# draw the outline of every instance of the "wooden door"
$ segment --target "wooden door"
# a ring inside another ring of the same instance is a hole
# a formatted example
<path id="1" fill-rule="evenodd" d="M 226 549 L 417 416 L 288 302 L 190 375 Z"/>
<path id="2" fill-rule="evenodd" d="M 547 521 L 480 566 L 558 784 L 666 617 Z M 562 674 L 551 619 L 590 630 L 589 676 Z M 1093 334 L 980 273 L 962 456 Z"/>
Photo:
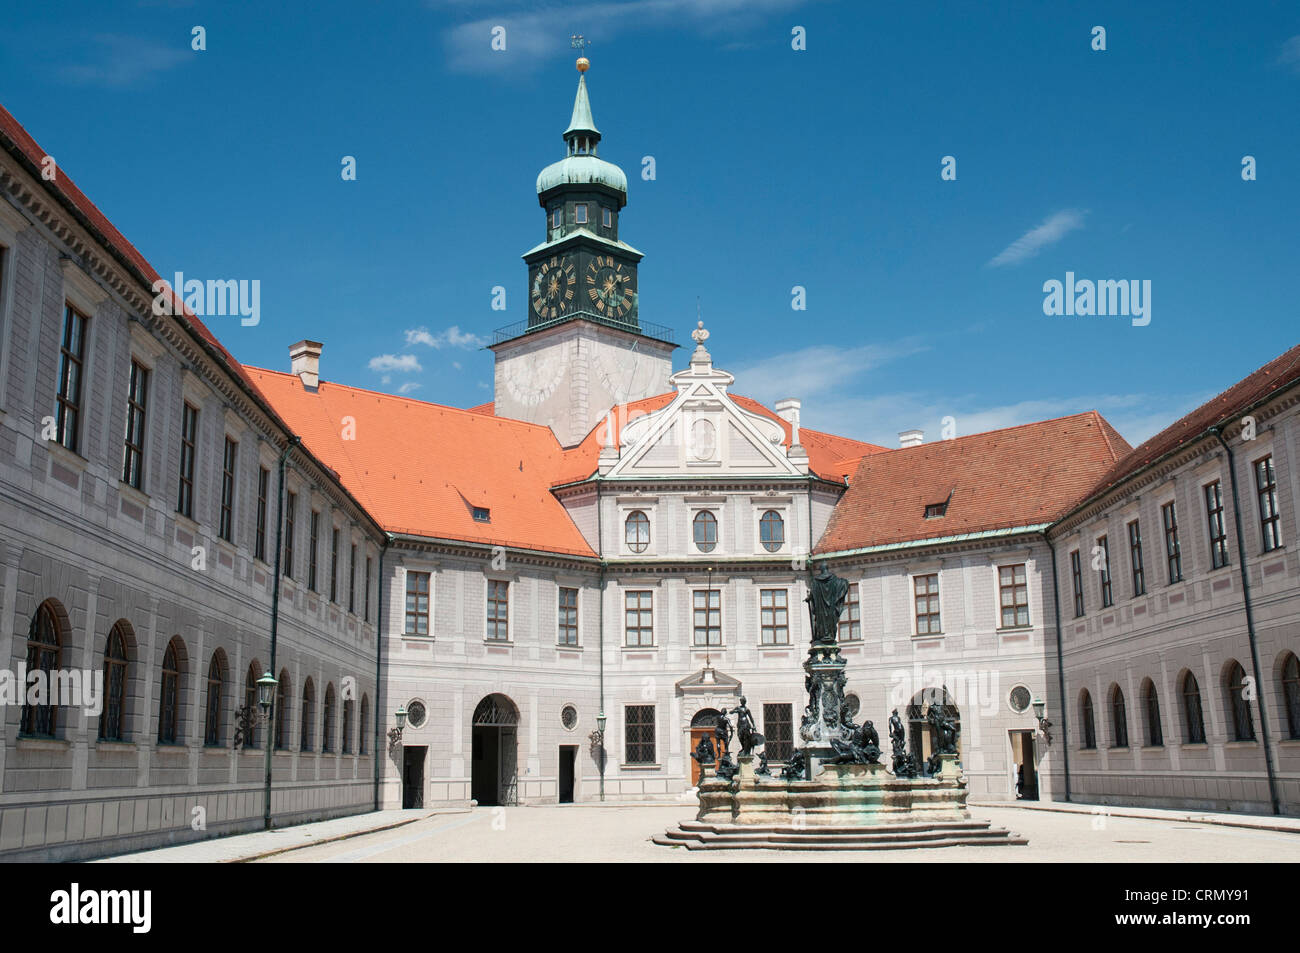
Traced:
<path id="1" fill-rule="evenodd" d="M 699 762 L 692 755 L 695 751 L 702 738 L 708 737 L 712 740 L 716 750 L 719 746 L 715 756 L 719 758 L 727 752 L 726 744 L 721 744 L 714 735 L 714 727 L 691 727 L 690 732 L 690 749 L 688 753 L 690 764 L 692 786 L 699 786 L 700 768 Z"/>

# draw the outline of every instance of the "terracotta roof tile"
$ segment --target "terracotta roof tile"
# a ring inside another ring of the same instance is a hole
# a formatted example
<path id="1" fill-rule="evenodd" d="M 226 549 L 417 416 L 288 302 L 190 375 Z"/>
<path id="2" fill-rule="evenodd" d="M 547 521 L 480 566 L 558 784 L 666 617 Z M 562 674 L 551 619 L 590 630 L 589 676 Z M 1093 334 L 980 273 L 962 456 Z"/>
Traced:
<path id="1" fill-rule="evenodd" d="M 314 394 L 304 389 L 298 376 L 249 367 L 250 375 L 302 438 L 308 449 L 337 471 L 343 484 L 389 533 L 424 536 L 582 556 L 596 555 L 551 490 L 565 464 L 565 455 L 547 427 L 326 382 Z M 355 420 L 355 439 L 343 439 L 344 418 Z M 473 507 L 488 508 L 490 523 L 473 519 Z"/>
<path id="2" fill-rule="evenodd" d="M 1300 345 L 1297 345 L 1255 371 L 1121 457 L 1101 478 L 1085 498 L 1091 498 L 1104 492 L 1155 461 L 1186 444 L 1198 441 L 1210 427 L 1242 416 L 1250 407 L 1271 394 L 1300 382 Z"/>
<path id="3" fill-rule="evenodd" d="M 1129 446 L 1097 412 L 1086 413 L 863 456 L 815 551 L 833 552 L 1052 522 L 1081 497 Z M 925 518 L 927 505 L 948 502 L 945 516 Z"/>

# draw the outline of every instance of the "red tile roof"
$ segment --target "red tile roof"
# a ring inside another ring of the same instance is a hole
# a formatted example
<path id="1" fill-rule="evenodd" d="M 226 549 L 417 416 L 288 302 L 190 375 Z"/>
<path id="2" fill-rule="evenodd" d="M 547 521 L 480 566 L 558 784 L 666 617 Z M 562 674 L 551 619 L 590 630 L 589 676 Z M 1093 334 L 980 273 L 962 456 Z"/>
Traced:
<path id="1" fill-rule="evenodd" d="M 841 483 L 853 470 L 864 455 L 885 452 L 886 448 L 801 427 L 799 440 L 808 454 L 810 468 L 814 474 Z M 575 482 L 585 479 L 596 471 L 599 453 L 605 439 L 605 424 L 603 420 L 596 425 L 580 443 L 566 451 L 568 462 L 562 483 Z M 625 425 L 640 416 L 651 413 L 667 405 L 678 395 L 673 391 L 612 408 L 616 436 L 620 436 Z M 741 395 L 729 394 L 737 406 L 780 423 L 784 431 L 783 445 L 789 447 L 792 428 L 773 411 L 755 400 Z"/>
<path id="2" fill-rule="evenodd" d="M 1197 408 L 1120 458 L 1101 478 L 1086 496 L 1090 499 L 1106 491 L 1157 460 L 1187 444 L 1199 441 L 1211 426 L 1234 421 L 1245 413 L 1250 407 L 1272 394 L 1300 382 L 1300 344 L 1258 369 L 1214 398 Z"/>
<path id="3" fill-rule="evenodd" d="M 388 532 L 584 556 L 596 555 L 551 490 L 567 462 L 550 428 L 322 381 L 315 393 L 305 391 L 298 376 L 249 367 L 249 374 L 302 438 L 307 448 L 337 472 L 342 483 Z M 475 521 L 472 510 L 479 506 L 490 510 L 490 523 Z M 344 439 L 345 417 L 355 421 L 355 439 Z"/>
<path id="4" fill-rule="evenodd" d="M 1093 485 L 1130 447 L 1096 411 L 863 456 L 815 551 L 832 552 L 1047 523 L 1059 517 Z M 926 519 L 926 506 L 949 501 L 945 516 Z"/>

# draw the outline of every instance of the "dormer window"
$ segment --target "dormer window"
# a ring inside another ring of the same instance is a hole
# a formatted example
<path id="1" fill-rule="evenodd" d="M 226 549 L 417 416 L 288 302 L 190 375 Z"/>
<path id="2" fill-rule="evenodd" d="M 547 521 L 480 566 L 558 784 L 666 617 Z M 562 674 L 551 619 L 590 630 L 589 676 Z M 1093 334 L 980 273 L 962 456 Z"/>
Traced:
<path id="1" fill-rule="evenodd" d="M 924 516 L 928 519 L 943 517 L 946 513 L 948 502 L 946 499 L 944 502 L 930 504 L 926 506 Z"/>
<path id="2" fill-rule="evenodd" d="M 490 522 L 490 509 L 483 507 L 473 507 L 472 512 L 473 518 L 475 521 L 487 523 Z"/>
<path id="3" fill-rule="evenodd" d="M 602 223 L 605 228 L 612 228 L 612 211 L 608 208 L 602 208 Z"/>
<path id="4" fill-rule="evenodd" d="M 575 206 L 575 223 L 580 225 L 588 223 L 588 206 L 585 204 L 579 204 Z"/>

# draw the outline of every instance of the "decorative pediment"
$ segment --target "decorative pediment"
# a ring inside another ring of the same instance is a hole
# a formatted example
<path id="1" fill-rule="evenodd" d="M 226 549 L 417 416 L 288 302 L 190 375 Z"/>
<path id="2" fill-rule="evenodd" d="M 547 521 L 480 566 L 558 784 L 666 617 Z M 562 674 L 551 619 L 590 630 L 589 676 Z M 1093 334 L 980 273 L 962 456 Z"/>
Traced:
<path id="1" fill-rule="evenodd" d="M 739 697 L 742 682 L 707 665 L 699 671 L 676 682 L 675 686 L 678 693 L 682 695 L 725 695 Z"/>

